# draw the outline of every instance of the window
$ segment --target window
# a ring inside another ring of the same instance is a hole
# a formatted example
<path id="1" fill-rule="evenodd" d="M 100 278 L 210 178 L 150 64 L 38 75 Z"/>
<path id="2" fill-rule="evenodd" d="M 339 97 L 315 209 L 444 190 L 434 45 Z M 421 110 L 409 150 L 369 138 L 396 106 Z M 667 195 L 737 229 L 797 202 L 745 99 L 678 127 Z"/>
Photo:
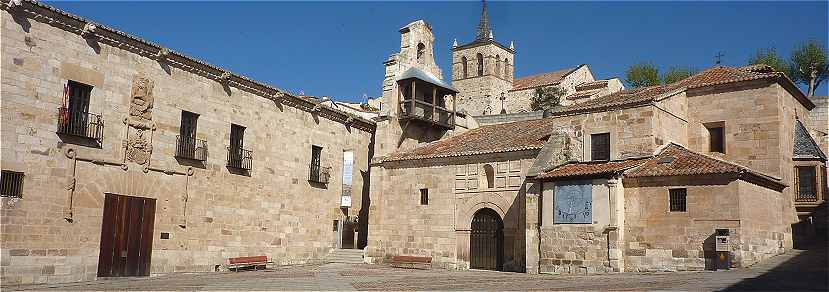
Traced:
<path id="1" fill-rule="evenodd" d="M 462 68 L 462 78 L 467 78 L 468 76 L 468 60 L 465 56 L 461 58 Z"/>
<path id="2" fill-rule="evenodd" d="M 485 178 L 486 185 L 487 183 L 487 188 L 494 188 L 494 168 L 490 164 L 486 164 L 483 166 Z"/>
<path id="3" fill-rule="evenodd" d="M 64 94 L 58 117 L 58 133 L 87 138 L 92 138 L 98 140 L 102 137 L 103 127 L 102 119 L 100 115 L 89 113 L 90 98 L 93 87 L 85 84 L 69 80 L 64 89 Z"/>
<path id="4" fill-rule="evenodd" d="M 483 76 L 484 72 L 484 59 L 482 54 L 478 53 L 477 56 L 477 76 Z"/>
<path id="5" fill-rule="evenodd" d="M 591 134 L 591 157 L 593 161 L 600 160 L 610 160 L 610 133 L 602 133 L 600 134 Z"/>
<path id="6" fill-rule="evenodd" d="M 817 201 L 817 174 L 815 166 L 796 166 L 796 176 L 797 188 L 796 201 Z"/>
<path id="7" fill-rule="evenodd" d="M 725 138 L 724 123 L 720 122 L 716 123 L 705 124 L 709 135 L 709 152 L 725 153 Z"/>
<path id="8" fill-rule="evenodd" d="M 670 212 L 686 212 L 687 208 L 686 209 L 687 189 L 684 188 L 680 189 L 669 189 L 670 203 Z"/>
<path id="9" fill-rule="evenodd" d="M 179 136 L 177 138 L 177 142 L 176 157 L 200 160 L 206 160 L 206 141 L 197 139 L 196 140 L 197 122 L 199 115 L 188 111 L 182 111 L 181 117 L 180 132 Z"/>
<path id="10" fill-rule="evenodd" d="M 501 63 L 500 56 L 498 55 L 495 56 L 496 60 L 495 75 L 500 77 L 501 71 Z"/>
<path id="11" fill-rule="evenodd" d="M 230 140 L 230 144 L 228 148 L 228 166 L 235 168 L 249 170 L 252 168 L 252 152 L 248 150 L 244 149 L 244 131 L 247 129 L 241 125 L 231 124 Z"/>
<path id="12" fill-rule="evenodd" d="M 509 68 L 509 59 L 505 59 L 504 62 L 504 78 L 506 79 L 510 79 Z"/>
<path id="13" fill-rule="evenodd" d="M 428 189 L 424 188 L 422 189 L 420 189 L 420 204 L 423 205 L 428 205 Z"/>
<path id="14" fill-rule="evenodd" d="M 6 170 L 2 170 L 2 172 L 0 175 L 0 196 L 5 197 L 13 197 L 20 198 L 22 197 L 22 193 L 24 173 Z"/>
<path id="15" fill-rule="evenodd" d="M 422 57 L 424 56 L 425 52 L 425 46 L 423 43 L 419 43 L 417 47 L 417 60 L 422 61 Z"/>
<path id="16" fill-rule="evenodd" d="M 314 145 L 312 145 L 312 154 L 310 164 L 310 180 L 316 182 L 320 182 L 321 177 L 320 173 L 321 167 L 321 155 L 322 147 Z"/>

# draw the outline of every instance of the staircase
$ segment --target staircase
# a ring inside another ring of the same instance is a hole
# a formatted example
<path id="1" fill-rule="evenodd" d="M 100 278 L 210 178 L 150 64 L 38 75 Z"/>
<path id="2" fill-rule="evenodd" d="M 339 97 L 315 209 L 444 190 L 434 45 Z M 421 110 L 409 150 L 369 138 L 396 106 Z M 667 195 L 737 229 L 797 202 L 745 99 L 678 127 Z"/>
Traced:
<path id="1" fill-rule="evenodd" d="M 338 263 L 359 264 L 364 263 L 363 258 L 363 250 L 359 249 L 332 249 L 326 258 L 326 263 Z"/>

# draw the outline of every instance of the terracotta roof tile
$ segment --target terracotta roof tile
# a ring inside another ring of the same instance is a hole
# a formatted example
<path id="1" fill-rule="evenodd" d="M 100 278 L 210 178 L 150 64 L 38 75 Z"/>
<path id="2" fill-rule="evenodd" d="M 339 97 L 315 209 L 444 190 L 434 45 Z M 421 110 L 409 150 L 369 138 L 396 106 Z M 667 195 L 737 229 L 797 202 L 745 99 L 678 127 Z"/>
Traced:
<path id="1" fill-rule="evenodd" d="M 720 84 L 761 79 L 786 77 L 783 73 L 774 71 L 770 67 L 762 65 L 755 65 L 744 67 L 714 67 L 679 81 L 670 84 L 624 90 L 602 97 L 597 98 L 586 102 L 572 105 L 554 110 L 554 114 L 565 114 L 569 113 L 591 111 L 620 106 L 632 105 L 649 102 L 659 97 L 664 94 L 672 92 L 680 92 L 688 89 Z"/>
<path id="2" fill-rule="evenodd" d="M 780 184 L 780 180 L 765 174 L 750 169 L 732 162 L 727 161 L 707 155 L 695 152 L 674 143 L 670 143 L 656 155 L 641 165 L 625 172 L 625 177 L 647 177 L 670 176 L 684 176 L 714 174 L 740 174 L 747 173 L 775 183 Z"/>
<path id="3" fill-rule="evenodd" d="M 601 89 L 607 87 L 608 83 L 608 80 L 597 80 L 589 82 L 585 82 L 575 86 L 576 91 L 586 90 L 597 89 Z"/>
<path id="4" fill-rule="evenodd" d="M 560 166 L 537 176 L 536 179 L 554 179 L 572 177 L 593 177 L 622 172 L 625 178 L 673 176 L 685 176 L 719 174 L 748 174 L 753 179 L 758 179 L 776 186 L 786 186 L 778 179 L 737 164 L 695 152 L 674 143 L 669 143 L 658 154 L 645 158 L 637 158 L 619 161 L 599 162 L 574 162 Z"/>
<path id="5" fill-rule="evenodd" d="M 562 178 L 571 177 L 589 177 L 617 173 L 640 165 L 649 160 L 646 158 L 640 158 L 617 161 L 583 162 L 575 162 L 563 165 L 539 175 L 535 178 L 540 179 Z"/>
<path id="6" fill-rule="evenodd" d="M 516 79 L 513 82 L 513 88 L 509 91 L 515 91 L 538 87 L 543 86 L 552 85 L 560 83 L 563 78 L 571 72 L 578 68 L 570 68 L 544 73 L 528 76 Z"/>
<path id="7" fill-rule="evenodd" d="M 386 156 L 382 161 L 392 161 L 461 156 L 537 149 L 541 149 L 546 141 L 546 136 L 553 132 L 553 119 L 538 119 L 482 126 L 458 135 L 419 146 L 413 149 L 399 151 Z"/>

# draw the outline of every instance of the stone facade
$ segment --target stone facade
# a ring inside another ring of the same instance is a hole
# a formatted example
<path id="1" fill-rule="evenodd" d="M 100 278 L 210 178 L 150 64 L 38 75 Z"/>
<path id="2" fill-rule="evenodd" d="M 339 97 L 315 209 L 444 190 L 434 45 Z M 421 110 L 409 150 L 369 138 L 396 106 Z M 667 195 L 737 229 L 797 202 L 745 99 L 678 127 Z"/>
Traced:
<path id="1" fill-rule="evenodd" d="M 453 48 L 452 65 L 452 83 L 460 92 L 458 96 L 458 110 L 473 115 L 498 114 L 501 110 L 501 103 L 500 98 L 502 94 L 506 94 L 512 87 L 512 82 L 514 78 L 514 51 L 504 47 L 493 40 L 488 40 Z M 477 57 L 480 53 L 483 64 L 482 75 L 478 75 Z M 508 112 L 515 112 L 510 106 Z"/>
<path id="2" fill-rule="evenodd" d="M 264 255 L 278 264 L 320 261 L 337 243 L 337 233 L 332 230 L 332 222 L 361 214 L 362 194 L 366 190 L 374 123 L 281 91 L 98 25 L 94 31 L 91 23 L 36 3 L 24 2 L 21 7 L 5 7 L 2 13 L 2 169 L 25 172 L 22 198 L 2 197 L 2 281 L 3 285 L 64 282 L 96 279 L 102 228 L 104 195 L 111 194 L 155 199 L 155 211 L 152 247 L 151 273 L 194 271 L 213 271 L 230 257 Z M 92 86 L 89 111 L 103 116 L 103 138 L 99 143 L 56 134 L 63 92 L 68 79 Z M 175 159 L 182 110 L 199 114 L 196 138 L 205 140 L 210 150 L 206 162 Z M 245 126 L 244 146 L 253 152 L 252 170 L 243 172 L 226 166 L 231 124 Z M 341 210 L 343 151 L 354 152 L 353 209 Z M 332 170 L 328 184 L 310 182 L 308 176 L 313 144 L 322 147 L 321 165 Z"/>
<path id="3" fill-rule="evenodd" d="M 814 96 L 810 98 L 816 106 L 810 113 L 810 116 L 813 123 L 812 128 L 814 132 L 813 136 L 817 137 L 817 141 L 820 145 L 824 153 L 829 153 L 829 96 Z"/>
<path id="4" fill-rule="evenodd" d="M 367 260 L 373 263 L 388 262 L 392 256 L 403 255 L 432 256 L 433 265 L 450 269 L 468 269 L 470 265 L 470 225 L 475 212 L 485 207 L 496 211 L 503 220 L 504 270 L 524 272 L 525 268 L 525 227 L 524 201 L 527 194 L 533 192 L 534 187 L 525 181 L 526 172 L 535 156 L 535 150 L 497 155 L 483 155 L 453 159 L 382 162 L 382 190 L 372 191 L 372 214 L 369 223 L 372 229 L 366 254 Z M 428 205 L 421 205 L 420 191 L 424 189 L 428 190 Z M 372 188 L 377 180 L 372 180 Z M 491 170 L 489 177 L 487 169 Z"/>

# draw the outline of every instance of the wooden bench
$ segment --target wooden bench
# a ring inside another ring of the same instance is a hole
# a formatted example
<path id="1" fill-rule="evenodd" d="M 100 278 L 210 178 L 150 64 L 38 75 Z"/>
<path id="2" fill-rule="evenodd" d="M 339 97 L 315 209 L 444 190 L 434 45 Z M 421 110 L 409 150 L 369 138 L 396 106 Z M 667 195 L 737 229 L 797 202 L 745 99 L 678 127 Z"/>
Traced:
<path id="1" fill-rule="evenodd" d="M 395 267 L 407 268 L 417 268 L 418 266 L 422 266 L 427 269 L 431 267 L 432 257 L 426 256 L 393 256 L 391 260 L 391 265 Z"/>
<path id="2" fill-rule="evenodd" d="M 229 270 L 233 268 L 236 272 L 242 267 L 254 267 L 255 270 L 260 267 L 266 268 L 269 262 L 267 256 L 260 256 L 238 257 L 228 259 L 228 264 L 227 266 Z"/>

